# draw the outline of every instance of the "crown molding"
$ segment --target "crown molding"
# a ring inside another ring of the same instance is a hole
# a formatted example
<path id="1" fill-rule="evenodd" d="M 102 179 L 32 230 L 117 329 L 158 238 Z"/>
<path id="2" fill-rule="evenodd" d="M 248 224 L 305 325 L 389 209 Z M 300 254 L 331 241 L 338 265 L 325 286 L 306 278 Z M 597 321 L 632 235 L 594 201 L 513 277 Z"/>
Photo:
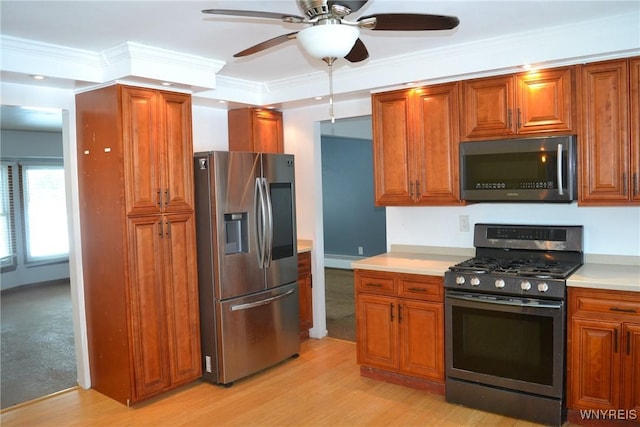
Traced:
<path id="1" fill-rule="evenodd" d="M 188 88 L 195 92 L 216 88 L 216 74 L 224 66 L 226 62 L 167 50 L 132 42 L 127 42 L 100 52 L 94 52 L 6 36 L 0 36 L 2 47 L 2 71 L 29 74 L 42 74 L 48 77 L 61 78 L 99 84 L 119 80 L 136 80 L 166 82 L 181 88 Z"/>
<path id="2" fill-rule="evenodd" d="M 102 59 L 98 53 L 35 41 L 0 35 L 2 67 L 2 71 L 30 74 L 42 74 L 48 77 L 94 82 L 100 82 L 102 74 Z"/>
<path id="3" fill-rule="evenodd" d="M 129 41 L 101 52 L 104 63 L 104 81 L 135 77 L 153 80 L 191 87 L 196 92 L 203 90 L 216 89 L 216 74 L 225 65 L 224 61 L 214 60 L 202 57 L 172 51 Z"/>
<path id="4" fill-rule="evenodd" d="M 529 31 L 502 37 L 479 40 L 468 43 L 416 52 L 378 60 L 369 59 L 364 67 L 355 66 L 334 68 L 334 95 L 339 98 L 399 88 L 411 83 L 423 85 L 520 72 L 524 64 L 531 64 L 541 68 L 548 68 L 632 56 L 640 54 L 640 40 L 638 36 L 638 16 L 632 13 L 569 25 L 550 27 L 544 30 Z M 328 72 L 318 71 L 302 76 L 266 82 L 269 93 L 264 96 L 265 103 L 286 103 L 328 95 Z"/>

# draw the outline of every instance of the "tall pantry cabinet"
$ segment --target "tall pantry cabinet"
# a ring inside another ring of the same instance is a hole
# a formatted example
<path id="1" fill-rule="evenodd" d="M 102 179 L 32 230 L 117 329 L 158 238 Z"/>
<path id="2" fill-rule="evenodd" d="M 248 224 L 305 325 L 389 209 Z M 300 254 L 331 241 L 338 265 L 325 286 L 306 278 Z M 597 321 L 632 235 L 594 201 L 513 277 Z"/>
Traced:
<path id="1" fill-rule="evenodd" d="M 125 404 L 130 405 L 201 377 L 201 373 L 193 187 L 191 120 L 191 95 L 120 85 L 113 85 L 76 95 L 79 189 L 82 244 L 82 258 L 91 380 L 94 389 Z"/>

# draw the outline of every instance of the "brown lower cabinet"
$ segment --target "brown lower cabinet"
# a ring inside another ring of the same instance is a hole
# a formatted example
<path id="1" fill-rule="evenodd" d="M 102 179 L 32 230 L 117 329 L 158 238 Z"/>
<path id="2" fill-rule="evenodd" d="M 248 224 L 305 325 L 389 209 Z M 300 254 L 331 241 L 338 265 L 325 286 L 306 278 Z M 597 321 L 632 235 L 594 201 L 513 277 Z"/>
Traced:
<path id="1" fill-rule="evenodd" d="M 568 373 L 568 406 L 570 410 L 633 410 L 640 418 L 640 294 L 635 292 L 612 291 L 596 289 L 576 288 L 569 288 Z"/>
<path id="2" fill-rule="evenodd" d="M 302 252 L 298 254 L 298 291 L 299 299 L 300 333 L 301 338 L 309 338 L 309 331 L 313 326 L 312 292 L 311 256 L 311 252 Z"/>
<path id="3" fill-rule="evenodd" d="M 394 379 L 409 385 L 419 384 L 414 380 L 425 380 L 443 385 L 444 381 L 444 359 L 443 288 L 442 277 L 364 270 L 355 270 L 356 303 L 357 360 L 363 373 L 368 369 L 376 372 L 376 376 L 384 377 L 387 373 Z"/>

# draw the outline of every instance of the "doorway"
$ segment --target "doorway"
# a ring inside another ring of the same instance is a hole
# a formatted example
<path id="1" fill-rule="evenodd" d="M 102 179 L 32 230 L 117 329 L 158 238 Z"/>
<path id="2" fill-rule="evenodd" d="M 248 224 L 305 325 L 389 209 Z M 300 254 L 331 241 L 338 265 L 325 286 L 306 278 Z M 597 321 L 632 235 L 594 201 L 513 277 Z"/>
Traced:
<path id="1" fill-rule="evenodd" d="M 371 134 L 371 116 L 337 120 L 336 123 L 321 122 L 321 147 L 322 169 L 324 247 L 325 273 L 325 300 L 327 329 L 329 337 L 355 341 L 355 299 L 352 262 L 356 260 L 386 252 L 386 209 L 374 206 L 373 173 L 373 146 Z"/>
<path id="2" fill-rule="evenodd" d="M 68 197 L 65 192 L 62 127 L 62 111 L 58 109 L 26 108 L 15 106 L 2 106 L 2 187 L 1 232 L 2 254 L 1 337 L 2 341 L 1 372 L 1 405 L 2 409 L 60 391 L 77 385 L 77 367 L 74 341 L 73 318 L 69 265 L 69 247 L 66 233 Z"/>

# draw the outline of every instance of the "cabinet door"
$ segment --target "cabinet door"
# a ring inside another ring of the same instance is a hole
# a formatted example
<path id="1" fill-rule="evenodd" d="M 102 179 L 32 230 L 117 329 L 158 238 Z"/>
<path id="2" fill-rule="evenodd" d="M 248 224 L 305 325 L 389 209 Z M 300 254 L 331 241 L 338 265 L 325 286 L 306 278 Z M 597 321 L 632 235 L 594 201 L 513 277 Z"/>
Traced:
<path id="1" fill-rule="evenodd" d="M 400 300 L 398 310 L 400 353 L 400 370 L 410 375 L 438 381 L 444 381 L 443 310 L 442 303 L 421 302 L 406 300 Z"/>
<path id="2" fill-rule="evenodd" d="M 620 343 L 621 324 L 616 322 L 609 322 L 598 320 L 574 319 L 572 321 L 571 343 L 572 349 L 572 358 L 571 362 L 572 378 L 569 387 L 569 406 L 578 409 L 620 409 L 620 368 L 621 354 Z"/>
<path id="3" fill-rule="evenodd" d="M 414 155 L 419 161 L 417 165 L 415 190 L 417 202 L 421 204 L 459 204 L 459 171 L 458 146 L 459 140 L 458 109 L 458 85 L 454 83 L 421 88 L 416 93 L 416 141 Z"/>
<path id="4" fill-rule="evenodd" d="M 300 321 L 300 328 L 302 333 L 306 336 L 308 336 L 308 330 L 313 327 L 312 291 L 311 258 L 309 251 L 298 255 L 298 278 Z"/>
<path id="5" fill-rule="evenodd" d="M 253 127 L 254 151 L 273 153 L 284 153 L 283 134 L 282 113 L 273 111 L 258 110 L 254 112 Z"/>
<path id="6" fill-rule="evenodd" d="M 162 141 L 158 141 L 159 146 L 163 147 L 161 185 L 163 210 L 167 212 L 184 211 L 192 211 L 194 206 L 193 173 L 193 150 L 191 130 L 192 126 L 191 119 L 191 100 L 190 95 L 165 92 L 160 92 L 161 105 Z"/>
<path id="7" fill-rule="evenodd" d="M 624 335 L 623 362 L 623 384 L 624 408 L 629 409 L 633 409 L 640 415 L 640 324 L 624 324 L 623 337 Z"/>
<path id="8" fill-rule="evenodd" d="M 397 318 L 396 314 L 397 300 L 394 298 L 358 293 L 356 304 L 357 315 L 356 320 L 357 344 L 357 362 L 361 364 L 387 369 L 397 369 L 398 365 L 397 344 Z"/>
<path id="9" fill-rule="evenodd" d="M 609 204 L 623 203 L 629 200 L 628 175 L 629 168 L 628 93 L 628 64 L 626 60 L 589 64 L 582 67 L 581 76 L 582 131 L 580 141 L 580 172 L 581 184 L 580 199 L 581 203 L 592 204 L 604 203 Z"/>
<path id="10" fill-rule="evenodd" d="M 373 146 L 375 199 L 376 205 L 408 205 L 414 203 L 415 184 L 413 175 L 415 156 L 411 156 L 410 147 L 412 137 L 410 129 L 411 96 L 409 91 L 395 91 L 381 94 L 373 94 L 372 99 Z"/>
<path id="11" fill-rule="evenodd" d="M 630 121 L 631 129 L 630 138 L 631 148 L 630 152 L 631 160 L 631 167 L 630 172 L 631 184 L 630 184 L 632 200 L 637 203 L 640 203 L 640 58 L 635 58 L 630 60 Z"/>
<path id="12" fill-rule="evenodd" d="M 162 263 L 164 225 L 161 216 L 147 216 L 128 219 L 129 247 L 130 258 L 129 263 L 129 296 L 131 317 L 130 328 L 133 353 L 133 370 L 135 389 L 133 401 L 152 395 L 168 387 L 171 383 L 169 370 L 167 332 L 167 314 L 165 306 L 166 293 L 164 289 L 164 267 Z"/>
<path id="13" fill-rule="evenodd" d="M 164 299 L 166 303 L 166 319 L 168 339 L 170 376 L 172 385 L 187 382 L 198 378 L 201 374 L 201 362 L 197 273 L 196 261 L 195 220 L 193 213 L 164 215 L 163 233 L 162 237 L 165 273 L 164 282 Z"/>
<path id="14" fill-rule="evenodd" d="M 517 75 L 516 112 L 516 129 L 518 134 L 534 133 L 554 131 L 565 132 L 571 132 L 573 123 L 572 116 L 573 72 L 573 68 L 560 68 L 521 74 Z"/>
<path id="15" fill-rule="evenodd" d="M 159 120 L 158 104 L 155 91 L 126 87 L 122 87 L 122 105 L 124 149 L 126 189 L 127 214 L 158 214 L 161 209 L 162 188 L 161 171 L 159 166 L 162 153 L 162 144 L 159 138 L 162 131 Z"/>
<path id="16" fill-rule="evenodd" d="M 466 139 L 481 138 L 511 135 L 515 133 L 512 114 L 514 105 L 514 81 L 512 76 L 505 76 L 470 80 L 462 82 L 462 100 L 463 104 L 461 122 L 461 138 Z"/>

